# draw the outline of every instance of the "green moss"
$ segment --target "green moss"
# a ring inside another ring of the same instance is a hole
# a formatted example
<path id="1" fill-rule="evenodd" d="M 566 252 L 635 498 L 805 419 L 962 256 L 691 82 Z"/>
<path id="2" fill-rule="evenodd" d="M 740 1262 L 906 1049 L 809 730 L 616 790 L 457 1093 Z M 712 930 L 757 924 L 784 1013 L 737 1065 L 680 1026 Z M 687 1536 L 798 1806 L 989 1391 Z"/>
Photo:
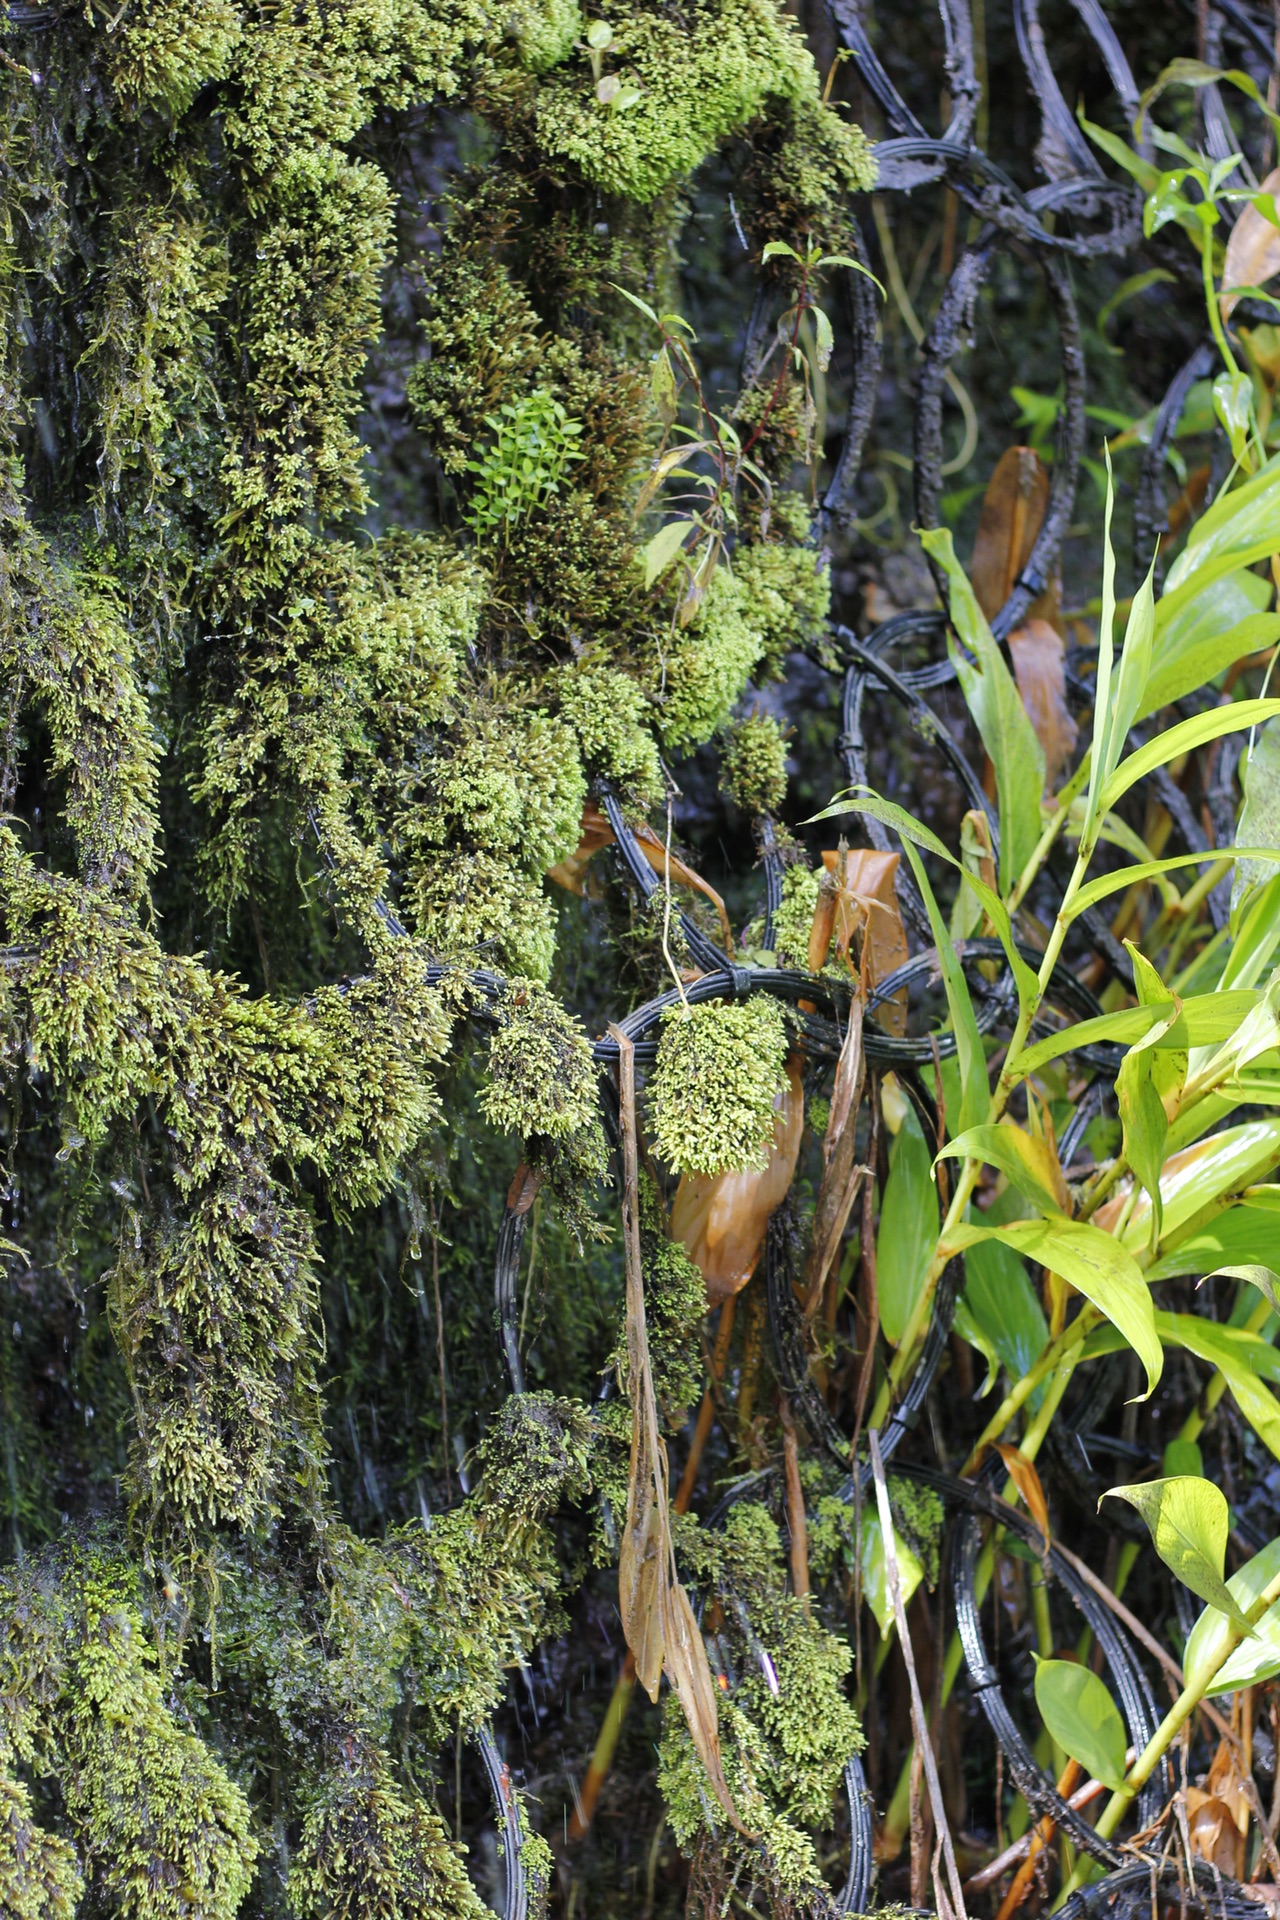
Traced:
<path id="1" fill-rule="evenodd" d="M 638 683 L 629 675 L 604 665 L 586 661 L 564 669 L 558 681 L 561 712 L 575 731 L 584 761 L 629 790 L 641 804 L 652 801 L 659 794 L 661 778 L 656 744 L 644 723 L 651 710 Z"/>
<path id="2" fill-rule="evenodd" d="M 765 1508 L 745 1501 L 732 1508 L 721 1537 L 702 1535 L 700 1558 L 724 1599 L 724 1634 L 731 1650 L 731 1671 L 741 1676 L 720 1695 L 720 1741 L 726 1777 L 742 1822 L 760 1835 L 765 1856 L 743 1849 L 737 1860 L 747 1879 L 758 1878 L 782 1901 L 802 1900 L 823 1886 L 812 1839 L 805 1830 L 827 1827 L 846 1762 L 864 1744 L 857 1717 L 843 1691 L 852 1663 L 852 1649 L 786 1588 L 778 1529 Z M 682 1713 L 667 1703 L 659 1760 L 659 1780 L 676 1838 L 685 1850 L 709 1833 L 732 1856 L 741 1843 L 721 1829 Z M 769 1660 L 777 1686 L 771 1685 L 761 1654 Z M 749 1630 L 735 1601 L 745 1608 Z"/>
<path id="3" fill-rule="evenodd" d="M 601 104 L 587 60 L 580 58 L 573 71 L 551 74 L 539 93 L 536 112 L 537 137 L 550 159 L 570 162 L 592 186 L 643 204 L 698 167 L 723 138 L 750 122 L 772 96 L 817 95 L 816 73 L 804 45 L 772 0 L 726 0 L 726 5 L 694 7 L 681 21 L 666 20 L 627 4 L 608 10 L 614 40 L 605 57 L 605 76 L 620 83 L 612 104 Z"/>
<path id="4" fill-rule="evenodd" d="M 706 1284 L 700 1271 L 681 1246 L 668 1238 L 661 1200 L 648 1176 L 641 1176 L 641 1237 L 645 1290 L 645 1306 L 652 1374 L 663 1422 L 673 1433 L 681 1428 L 701 1392 L 703 1367 L 699 1333 L 707 1312 Z"/>
<path id="5" fill-rule="evenodd" d="M 500 1024 L 489 1045 L 488 1078 L 481 1103 L 488 1120 L 505 1130 L 563 1140 L 596 1125 L 596 1073 L 585 1033 L 553 997 L 532 980 L 512 980 L 500 1009 Z"/>
<path id="6" fill-rule="evenodd" d="M 740 1002 L 709 1001 L 670 1009 L 665 1016 L 656 1063 L 647 1088 L 648 1111 L 654 1143 L 659 1154 L 682 1172 L 710 1174 L 765 1165 L 772 1142 L 777 1098 L 785 1089 L 786 1019 L 779 1003 L 762 993 Z"/>
<path id="7" fill-rule="evenodd" d="M 781 805 L 786 793 L 786 736 L 780 724 L 770 715 L 756 712 L 747 716 L 730 731 L 722 763 L 722 784 L 737 806 L 751 814 L 775 813 Z"/>
<path id="8" fill-rule="evenodd" d="M 241 8 L 232 0 L 204 0 L 195 11 L 183 0 L 132 0 L 115 14 L 103 36 L 106 74 L 126 115 L 157 107 L 175 117 L 181 116 L 203 84 L 224 79 L 242 31 Z"/>
<path id="9" fill-rule="evenodd" d="M 290 1910 L 299 1920 L 438 1920 L 484 1920 L 489 1912 L 471 1886 L 461 1856 L 462 1850 L 451 1841 L 438 1814 L 421 1796 L 394 1783 L 376 1754 L 359 1746 L 327 1772 L 311 1798 L 297 1849 L 290 1865 L 287 1887 Z"/>
<path id="10" fill-rule="evenodd" d="M 74 1849 L 62 1837 L 46 1832 L 34 1823 L 30 1793 L 21 1783 L 0 1776 L 0 1909 L 12 1920 L 74 1920 L 85 1887 Z"/>
<path id="11" fill-rule="evenodd" d="M 810 936 L 822 875 L 801 864 L 793 864 L 785 869 L 782 878 L 782 900 L 774 919 L 775 949 L 779 965 L 807 969 Z"/>
<path id="12" fill-rule="evenodd" d="M 517 14 L 514 31 L 522 62 L 531 72 L 541 75 L 568 58 L 584 29 L 583 14 L 577 0 L 530 0 Z"/>
<path id="13" fill-rule="evenodd" d="M 55 1760 L 63 1804 L 88 1876 L 123 1920 L 233 1920 L 249 1884 L 257 1852 L 246 1799 L 202 1742 L 183 1726 L 169 1704 L 156 1654 L 144 1627 L 137 1580 L 117 1552 L 99 1540 L 69 1543 L 0 1583 L 0 1695 L 26 1708 L 17 1748 L 26 1760 Z M 67 1848 L 45 1848 L 57 1888 L 73 1888 L 75 1870 Z"/>
<path id="14" fill-rule="evenodd" d="M 829 570 L 813 547 L 774 543 L 752 546 L 736 554 L 734 564 L 742 594 L 760 631 L 763 674 L 772 678 L 781 673 L 786 655 L 816 637 L 829 615 L 831 586 Z"/>

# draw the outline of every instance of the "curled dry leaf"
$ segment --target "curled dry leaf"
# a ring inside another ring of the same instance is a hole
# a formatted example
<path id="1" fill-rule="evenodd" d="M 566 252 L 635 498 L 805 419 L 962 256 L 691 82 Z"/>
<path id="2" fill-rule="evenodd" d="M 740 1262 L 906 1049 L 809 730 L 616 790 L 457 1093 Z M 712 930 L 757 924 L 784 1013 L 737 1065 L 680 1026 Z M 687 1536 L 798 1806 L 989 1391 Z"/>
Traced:
<path id="1" fill-rule="evenodd" d="M 835 883 L 831 931 L 841 958 L 858 972 L 868 993 L 911 957 L 896 893 L 896 877 L 901 855 L 874 849 L 823 850 L 823 865 Z M 904 988 L 876 1009 L 875 1018 L 886 1031 L 899 1036 L 905 1032 L 908 999 Z M 811 971 L 814 944 L 819 934 L 818 920 L 824 897 L 820 894 L 810 951 Z"/>
<path id="2" fill-rule="evenodd" d="M 1046 619 L 1035 618 L 1011 632 L 1008 643 L 1018 690 L 1045 755 L 1045 788 L 1051 794 L 1076 747 L 1078 730 L 1066 700 L 1065 651 L 1064 639 Z"/>
<path id="3" fill-rule="evenodd" d="M 1191 1852 L 1225 1874 L 1234 1875 L 1237 1838 L 1229 1807 L 1224 1801 L 1193 1786 L 1186 1789 L 1186 1809 Z"/>
<path id="4" fill-rule="evenodd" d="M 1263 286 L 1280 271 L 1280 229 L 1249 201 L 1241 206 L 1239 215 L 1227 241 L 1224 260 L 1220 306 L 1223 317 L 1229 317 L 1244 289 Z M 1274 196 L 1280 192 L 1280 171 L 1280 166 L 1270 172 L 1261 184 L 1260 193 Z"/>
<path id="5" fill-rule="evenodd" d="M 769 1219 L 788 1192 L 796 1167 L 803 1130 L 804 1110 L 799 1058 L 792 1054 L 786 1066 L 787 1088 L 778 1098 L 772 1151 L 765 1169 L 681 1177 L 670 1220 L 671 1237 L 682 1244 L 705 1278 L 709 1302 L 714 1304 L 740 1292 L 756 1268 Z"/>
<path id="6" fill-rule="evenodd" d="M 726 951 L 733 952 L 733 939 L 729 919 L 722 897 L 690 867 L 673 852 L 669 856 L 664 840 L 646 823 L 633 828 L 634 837 L 645 859 L 661 881 L 669 874 L 672 885 L 687 887 L 701 894 L 715 909 Z M 588 805 L 582 815 L 579 847 L 563 861 L 548 870 L 547 877 L 569 890 L 582 895 L 585 890 L 584 874 L 588 863 L 597 852 L 614 842 L 615 837 L 607 818 L 596 808 Z"/>
<path id="7" fill-rule="evenodd" d="M 814 1213 L 806 1272 L 805 1313 L 814 1314 L 822 1297 L 828 1273 L 836 1259 L 852 1207 L 867 1169 L 855 1164 L 857 1116 L 861 1103 L 865 1074 L 865 1056 L 862 1040 L 862 1000 L 856 994 L 850 1005 L 849 1022 L 838 1063 L 823 1148 L 824 1169 Z"/>

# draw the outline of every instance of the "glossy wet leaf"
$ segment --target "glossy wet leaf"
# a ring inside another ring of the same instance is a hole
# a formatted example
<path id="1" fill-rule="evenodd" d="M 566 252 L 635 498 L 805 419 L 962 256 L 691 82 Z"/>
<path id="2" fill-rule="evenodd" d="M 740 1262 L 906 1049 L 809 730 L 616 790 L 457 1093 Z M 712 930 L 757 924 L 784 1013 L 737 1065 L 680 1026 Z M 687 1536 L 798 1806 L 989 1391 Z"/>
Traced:
<path id="1" fill-rule="evenodd" d="M 1072 1661 L 1045 1659 L 1037 1661 L 1034 1686 L 1037 1706 L 1049 1736 L 1093 1778 L 1116 1790 L 1123 1782 L 1128 1741 L 1124 1723 L 1104 1683 L 1087 1668 Z"/>
<path id="2" fill-rule="evenodd" d="M 1023 1263 L 1011 1249 L 992 1239 L 974 1244 L 964 1254 L 965 1290 L 957 1309 L 956 1330 L 985 1356 L 991 1372 L 981 1391 L 988 1392 L 1001 1365 L 1015 1382 L 1028 1372 L 1048 1342 L 1048 1329 L 1043 1309 Z M 1041 1403 L 1039 1390 L 1030 1397 L 1033 1409 Z"/>
<path id="3" fill-rule="evenodd" d="M 1000 829 L 999 877 L 1001 894 L 1008 893 L 1033 852 L 1040 835 L 1040 803 L 1045 781 L 1045 756 L 1014 679 L 982 613 L 968 579 L 955 556 L 950 533 L 945 529 L 922 532 L 924 549 L 945 569 L 950 595 L 950 617 L 962 646 L 948 638 L 949 652 L 963 692 L 996 775 Z"/>
<path id="4" fill-rule="evenodd" d="M 1264 1376 L 1274 1368 L 1279 1356 L 1257 1336 L 1191 1314 L 1158 1313 L 1156 1322 L 1161 1336 L 1169 1345 L 1182 1347 L 1221 1372 L 1241 1414 L 1276 1458 L 1280 1460 L 1280 1404 L 1264 1382 Z"/>
<path id="5" fill-rule="evenodd" d="M 996 1449 L 1028 1511 L 1042 1535 L 1047 1546 L 1051 1537 L 1048 1508 L 1044 1489 L 1034 1463 L 1016 1447 L 1008 1444 L 998 1444 Z"/>
<path id="6" fill-rule="evenodd" d="M 1260 1204 L 1256 1193 L 1228 1207 L 1174 1245 L 1148 1271 L 1152 1281 L 1184 1275 L 1204 1275 L 1231 1265 L 1265 1265 L 1267 1255 L 1274 1255 L 1280 1243 L 1280 1189 L 1272 1189 L 1277 1205 Z"/>
<path id="7" fill-rule="evenodd" d="M 890 1169 L 882 1200 L 876 1247 L 877 1286 L 882 1330 L 892 1346 L 901 1339 L 923 1287 L 936 1244 L 939 1228 L 939 1202 L 931 1170 L 932 1156 L 913 1107 L 908 1107 L 903 1123 L 890 1150 Z"/>
<path id="8" fill-rule="evenodd" d="M 1224 1582 L 1225 1554 L 1231 1524 L 1229 1506 L 1220 1489 L 1207 1479 L 1185 1474 L 1110 1488 L 1102 1498 L 1124 1500 L 1138 1512 L 1146 1524 L 1159 1557 L 1181 1583 L 1233 1621 L 1244 1632 L 1248 1625 Z"/>
<path id="9" fill-rule="evenodd" d="M 1150 1291 L 1132 1255 L 1116 1239 L 1091 1224 L 1060 1220 L 1025 1220 L 993 1228 L 965 1222 L 952 1231 L 947 1244 L 958 1252 L 985 1238 L 993 1238 L 1057 1274 L 1084 1295 L 1110 1320 L 1143 1363 L 1147 1381 L 1146 1397 L 1154 1390 L 1163 1369 L 1163 1358 Z"/>
<path id="10" fill-rule="evenodd" d="M 894 1609 L 889 1590 L 882 1530 L 879 1515 L 873 1504 L 864 1507 L 861 1522 L 861 1546 L 860 1569 L 863 1599 L 870 1608 L 879 1628 L 882 1639 L 887 1638 L 894 1624 Z M 908 1604 L 924 1578 L 920 1560 L 894 1528 L 894 1542 L 903 1602 Z"/>
<path id="11" fill-rule="evenodd" d="M 1211 1135 L 1167 1157 L 1160 1171 L 1160 1182 L 1164 1234 L 1169 1238 L 1191 1225 L 1199 1215 L 1228 1196 L 1250 1186 L 1271 1171 L 1280 1155 L 1280 1118 L 1246 1122 Z M 1142 1192 L 1134 1205 L 1122 1235 L 1125 1245 L 1138 1250 L 1148 1242 L 1150 1230 L 1150 1199 Z M 1111 1197 L 1095 1214 L 1095 1223 L 1108 1231 L 1116 1227 L 1128 1197 L 1127 1187 Z"/>
<path id="12" fill-rule="evenodd" d="M 1227 1658 L 1205 1689 L 1209 1697 L 1263 1682 L 1280 1674 L 1280 1601 L 1275 1602 L 1255 1624 L 1251 1634 Z M 1218 1608 L 1206 1608 L 1194 1625 L 1185 1645 L 1182 1664 L 1187 1685 L 1198 1687 L 1217 1661 L 1231 1636 L 1231 1623 Z M 1228 1591 L 1237 1606 L 1244 1612 L 1263 1595 L 1267 1587 L 1280 1573 L 1280 1538 L 1274 1539 L 1226 1581 Z"/>
<path id="13" fill-rule="evenodd" d="M 975 1158 L 1004 1172 L 1016 1188 L 1043 1214 L 1069 1216 L 1072 1204 L 1053 1140 L 1035 1138 L 1010 1121 L 994 1125 L 983 1125 L 956 1137 L 943 1146 L 938 1158 Z"/>
<path id="14" fill-rule="evenodd" d="M 1280 1276 L 1267 1265 L 1254 1263 L 1230 1265 L 1217 1268 L 1207 1278 L 1231 1278 L 1244 1281 L 1261 1293 L 1276 1313 L 1280 1314 Z"/>

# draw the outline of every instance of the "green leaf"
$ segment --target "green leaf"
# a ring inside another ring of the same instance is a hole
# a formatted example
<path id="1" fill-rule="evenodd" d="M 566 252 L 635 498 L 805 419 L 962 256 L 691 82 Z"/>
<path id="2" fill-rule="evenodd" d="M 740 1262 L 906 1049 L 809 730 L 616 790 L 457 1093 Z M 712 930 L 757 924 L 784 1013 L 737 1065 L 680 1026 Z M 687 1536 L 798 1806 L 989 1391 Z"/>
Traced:
<path id="1" fill-rule="evenodd" d="M 1045 1139 L 1036 1139 L 1010 1121 L 1004 1121 L 999 1124 L 979 1126 L 955 1137 L 943 1146 L 937 1158 L 973 1158 L 998 1168 L 1043 1215 L 1066 1216 L 1070 1213 L 1070 1200 L 1056 1155 Z"/>
<path id="2" fill-rule="evenodd" d="M 1104 441 L 1106 476 L 1103 534 L 1103 568 L 1094 708 L 1089 763 L 1089 777 L 1081 838 L 1091 842 L 1100 813 L 1106 811 L 1100 800 L 1101 791 L 1114 766 L 1105 763 L 1111 707 L 1114 657 L 1115 591 L 1115 559 L 1111 536 L 1114 490 L 1110 452 Z"/>
<path id="3" fill-rule="evenodd" d="M 1247 1122 L 1207 1136 L 1165 1162 L 1160 1175 L 1164 1235 L 1171 1239 L 1223 1203 L 1226 1196 L 1238 1192 L 1272 1170 L 1280 1153 L 1280 1121 L 1274 1118 Z M 1150 1200 L 1142 1193 L 1131 1211 L 1122 1239 L 1129 1248 L 1140 1248 L 1148 1238 Z"/>
<path id="4" fill-rule="evenodd" d="M 761 253 L 761 262 L 766 262 L 772 258 L 779 256 L 785 256 L 799 261 L 800 256 L 792 246 L 785 242 L 778 240 L 772 240 L 765 244 Z"/>
<path id="5" fill-rule="evenodd" d="M 1045 755 L 1010 670 L 978 604 L 968 577 L 956 558 L 949 529 L 924 530 L 920 536 L 927 553 L 943 567 L 948 579 L 951 623 L 974 659 L 969 660 L 948 634 L 948 649 L 966 700 L 995 771 L 1000 825 L 1000 892 L 1009 893 L 1039 841 L 1041 801 L 1045 777 Z"/>
<path id="6" fill-rule="evenodd" d="M 1280 1674 L 1280 1601 L 1275 1602 L 1253 1627 L 1252 1636 L 1236 1648 L 1203 1690 L 1209 1697 L 1266 1681 Z M 1209 1607 L 1200 1616 L 1187 1639 L 1182 1662 L 1186 1684 L 1200 1689 L 1204 1677 L 1215 1665 L 1232 1630 L 1230 1622 L 1218 1608 Z M 1280 1538 L 1273 1540 L 1225 1582 L 1229 1594 L 1243 1613 L 1256 1603 L 1280 1571 Z"/>
<path id="7" fill-rule="evenodd" d="M 1093 1777 L 1114 1791 L 1123 1784 L 1128 1739 L 1124 1723 L 1104 1683 L 1086 1667 L 1070 1660 L 1036 1660 L 1035 1695 L 1040 1715 L 1052 1739 Z"/>
<path id="8" fill-rule="evenodd" d="M 1251 699 L 1212 709 L 1193 716 L 1156 735 L 1153 739 L 1118 765 L 1102 792 L 1102 810 L 1109 810 L 1126 791 L 1157 768 L 1223 735 L 1245 729 L 1280 714 L 1280 699 Z"/>
<path id="9" fill-rule="evenodd" d="M 694 523 L 686 519 L 669 522 L 658 530 L 643 550 L 645 585 L 648 589 L 666 571 L 681 551 Z"/>
<path id="10" fill-rule="evenodd" d="M 1276 850 L 1272 861 L 1240 857 L 1236 867 L 1231 898 L 1231 915 L 1234 923 L 1248 890 L 1274 878 L 1280 870 L 1280 722 L 1271 720 L 1260 728 L 1240 761 L 1240 776 L 1245 798 L 1237 826 L 1236 839 L 1245 848 L 1252 846 Z"/>
<path id="11" fill-rule="evenodd" d="M 1162 1373 L 1163 1357 L 1151 1295 L 1135 1259 L 1118 1240 L 1090 1224 L 1059 1220 L 1026 1220 L 995 1227 L 964 1223 L 953 1230 L 947 1245 L 959 1252 L 983 1239 L 994 1238 L 1059 1275 L 1085 1296 L 1118 1330 L 1143 1363 L 1147 1378 L 1147 1398 L 1154 1389 Z"/>
<path id="12" fill-rule="evenodd" d="M 894 1625 L 894 1608 L 889 1591 L 883 1539 L 879 1515 L 872 1504 L 863 1509 L 861 1521 L 861 1546 L 860 1565 L 862 1594 L 878 1624 L 882 1639 L 887 1637 Z M 895 1527 L 893 1536 L 903 1603 L 907 1604 L 924 1579 L 923 1568 L 917 1556 L 902 1538 Z"/>
<path id="13" fill-rule="evenodd" d="M 956 1043 L 962 1094 L 958 1125 L 960 1132 L 984 1122 L 991 1106 L 985 1055 L 968 986 L 958 957 L 943 920 L 919 854 L 911 839 L 902 842 L 925 903 L 935 944 Z"/>
<path id="14" fill-rule="evenodd" d="M 1248 1632 L 1248 1624 L 1224 1582 L 1225 1554 L 1231 1523 L 1227 1501 L 1220 1489 L 1207 1479 L 1188 1475 L 1179 1475 L 1108 1489 L 1102 1498 L 1118 1498 L 1133 1506 L 1147 1526 L 1157 1553 L 1182 1584 L 1229 1618 L 1240 1631 Z"/>
<path id="15" fill-rule="evenodd" d="M 816 361 L 819 371 L 825 372 L 829 367 L 834 346 L 834 334 L 830 320 L 825 312 L 816 305 L 810 308 L 814 320 Z"/>
<path id="16" fill-rule="evenodd" d="M 1156 604 L 1153 666 L 1136 717 L 1139 722 L 1159 709 L 1208 683 L 1234 662 L 1273 643 L 1280 635 L 1280 615 L 1265 610 L 1271 597 L 1271 584 L 1248 571 L 1238 570 L 1208 582 L 1179 604 L 1166 595 Z"/>
<path id="17" fill-rule="evenodd" d="M 1230 1206 L 1175 1245 L 1150 1268 L 1147 1276 L 1152 1282 L 1184 1275 L 1204 1275 L 1224 1266 L 1262 1264 L 1275 1253 L 1280 1234 L 1280 1189 L 1255 1190 L 1243 1200 Z M 1262 1194 L 1272 1194 L 1276 1206 L 1257 1204 Z"/>
<path id="18" fill-rule="evenodd" d="M 1161 1009 L 1151 1006 L 1124 1008 L 1072 1025 L 1039 1041 L 1017 1056 L 1015 1064 L 1019 1075 L 1027 1077 L 1039 1071 L 1047 1063 L 1078 1048 L 1106 1041 L 1129 1046 L 1158 1026 L 1162 1029 L 1153 1044 L 1178 1048 L 1219 1043 L 1229 1040 L 1256 1003 L 1256 993 L 1236 992 L 1194 996 L 1183 1001 L 1177 1020 L 1165 1029 Z"/>
<path id="19" fill-rule="evenodd" d="M 1241 1413 L 1276 1458 L 1280 1460 L 1280 1406 L 1259 1375 L 1278 1360 L 1273 1350 L 1256 1336 L 1193 1315 L 1160 1313 L 1155 1318 L 1161 1338 L 1171 1345 L 1186 1349 L 1220 1371 Z"/>
<path id="20" fill-rule="evenodd" d="M 1275 549 L 1277 499 L 1280 494 L 1280 456 L 1275 456 L 1245 483 L 1220 495 L 1192 527 L 1186 546 L 1168 570 L 1157 627 L 1170 620 L 1215 581 L 1269 557 Z"/>
<path id="21" fill-rule="evenodd" d="M 1002 1364 L 1014 1381 L 1022 1378 L 1040 1356 L 1049 1338 L 1044 1313 L 1023 1263 L 1011 1249 L 995 1241 L 982 1241 L 965 1252 L 965 1290 L 956 1312 L 955 1330 L 985 1355 L 991 1374 L 981 1390 L 984 1394 L 994 1384 L 996 1368 Z M 1043 1397 L 1042 1388 L 1030 1397 L 1033 1411 Z"/>
<path id="22" fill-rule="evenodd" d="M 1240 461 L 1244 456 L 1254 424 L 1254 394 L 1253 383 L 1249 375 L 1238 370 L 1231 374 L 1223 370 L 1213 382 L 1213 398 L 1215 414 L 1226 431 L 1234 460 Z"/>
<path id="23" fill-rule="evenodd" d="M 1270 1266 L 1254 1263 L 1228 1265 L 1217 1268 L 1207 1278 L 1227 1277 L 1242 1280 L 1262 1293 L 1274 1311 L 1280 1315 L 1280 1278 Z"/>
<path id="24" fill-rule="evenodd" d="M 936 1246 L 939 1229 L 938 1193 L 931 1172 L 931 1155 L 913 1106 L 908 1105 L 904 1121 L 890 1150 L 890 1168 L 882 1203 L 876 1246 L 876 1276 L 882 1331 L 894 1347 L 900 1341 L 922 1290 Z"/>

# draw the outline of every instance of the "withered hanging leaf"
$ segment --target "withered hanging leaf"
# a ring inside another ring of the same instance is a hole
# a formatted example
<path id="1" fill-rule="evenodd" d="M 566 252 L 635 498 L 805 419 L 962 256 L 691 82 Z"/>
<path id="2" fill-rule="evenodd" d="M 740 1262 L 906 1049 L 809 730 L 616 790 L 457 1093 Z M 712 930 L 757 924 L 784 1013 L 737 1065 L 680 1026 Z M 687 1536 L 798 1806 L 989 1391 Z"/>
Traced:
<path id="1" fill-rule="evenodd" d="M 805 1279 L 805 1313 L 812 1316 L 821 1300 L 827 1276 L 837 1256 L 847 1222 L 866 1170 L 855 1164 L 856 1126 L 865 1076 L 865 1057 L 862 1039 L 862 999 L 856 994 L 849 1008 L 849 1022 L 839 1058 L 824 1141 L 824 1169 L 814 1213 Z"/>
<path id="2" fill-rule="evenodd" d="M 696 1749 L 721 1807 L 732 1824 L 743 1832 L 723 1772 L 719 1746 L 717 1702 L 705 1646 L 687 1598 L 676 1577 L 668 1495 L 668 1462 L 660 1430 L 648 1348 L 639 1217 L 638 1145 L 635 1112 L 634 1047 L 617 1025 L 608 1029 L 619 1047 L 619 1097 L 623 1176 L 622 1213 L 625 1249 L 627 1373 L 632 1419 L 627 1509 L 620 1548 L 619 1605 L 625 1639 L 635 1659 L 637 1677 L 655 1703 L 664 1669 L 681 1702 Z"/>
<path id="3" fill-rule="evenodd" d="M 740 1292 L 756 1268 L 769 1219 L 789 1190 L 798 1157 L 803 1130 L 804 1111 L 799 1062 L 794 1054 L 787 1062 L 787 1091 L 779 1097 L 772 1152 L 765 1169 L 710 1175 L 684 1175 L 679 1183 L 670 1221 L 671 1238 L 681 1243 L 703 1274 L 712 1304 Z"/>
<path id="4" fill-rule="evenodd" d="M 839 956 L 858 972 L 869 996 L 878 984 L 909 959 L 909 948 L 896 893 L 896 877 L 901 855 L 874 849 L 844 849 L 842 863 L 840 851 L 822 851 L 823 865 L 836 881 L 833 931 Z M 895 1036 L 906 1032 L 907 992 L 902 988 L 874 1011 L 877 1022 Z"/>
<path id="5" fill-rule="evenodd" d="M 673 852 L 668 855 L 665 842 L 650 826 L 642 823 L 631 830 L 646 861 L 661 880 L 669 874 L 671 885 L 688 887 L 702 895 L 715 909 L 726 951 L 733 952 L 732 930 L 722 896 Z M 547 877 L 569 890 L 580 894 L 584 892 L 582 872 L 594 854 L 614 842 L 615 836 L 605 816 L 595 806 L 587 806 L 582 814 L 579 846 L 568 858 L 549 870 Z"/>
<path id="6" fill-rule="evenodd" d="M 1034 617 L 1010 633 L 1008 643 L 1019 693 L 1045 755 L 1045 792 L 1052 794 L 1076 746 L 1078 730 L 1066 701 L 1065 640 L 1047 620 Z"/>
<path id="7" fill-rule="evenodd" d="M 1230 315 L 1246 289 L 1264 287 L 1280 270 L 1280 229 L 1251 202 L 1245 202 L 1230 233 L 1225 250 L 1220 308 L 1224 319 Z M 1280 192 L 1280 166 L 1266 176 L 1259 190 L 1260 194 L 1274 196 Z"/>
<path id="8" fill-rule="evenodd" d="M 984 497 L 969 573 L 975 595 L 984 615 L 990 621 L 1005 603 L 1032 550 L 1044 520 L 1049 494 L 1049 475 L 1034 449 L 1017 445 L 1006 450 L 997 463 Z"/>

